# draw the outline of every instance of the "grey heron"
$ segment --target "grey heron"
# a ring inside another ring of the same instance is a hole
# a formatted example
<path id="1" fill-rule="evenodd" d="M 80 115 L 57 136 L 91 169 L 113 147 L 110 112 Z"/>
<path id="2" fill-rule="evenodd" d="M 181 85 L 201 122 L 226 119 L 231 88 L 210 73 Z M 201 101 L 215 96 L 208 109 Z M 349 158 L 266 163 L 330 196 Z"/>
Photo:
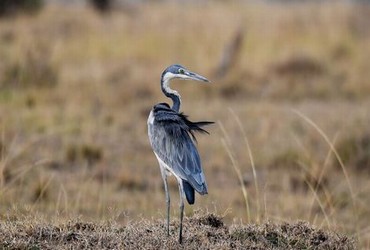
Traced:
<path id="1" fill-rule="evenodd" d="M 195 200 L 195 191 L 202 195 L 207 194 L 207 186 L 204 174 L 202 168 L 199 154 L 195 145 L 196 140 L 194 132 L 209 133 L 201 127 L 214 123 L 209 121 L 193 122 L 188 120 L 187 116 L 180 112 L 181 98 L 178 92 L 170 88 L 169 84 L 172 79 L 192 80 L 204 82 L 209 82 L 207 78 L 188 70 L 183 66 L 175 64 L 165 69 L 161 76 L 161 89 L 165 96 L 172 99 L 173 104 L 171 108 L 168 103 L 160 103 L 154 106 L 151 111 L 147 122 L 148 126 L 148 134 L 151 145 L 159 164 L 166 194 L 167 216 L 167 223 L 166 228 L 168 237 L 169 235 L 170 205 L 170 198 L 167 180 L 167 176 L 174 175 L 177 180 L 180 194 L 180 216 L 179 243 L 182 243 L 182 226 L 184 207 L 184 198 L 190 204 L 194 204 Z"/>

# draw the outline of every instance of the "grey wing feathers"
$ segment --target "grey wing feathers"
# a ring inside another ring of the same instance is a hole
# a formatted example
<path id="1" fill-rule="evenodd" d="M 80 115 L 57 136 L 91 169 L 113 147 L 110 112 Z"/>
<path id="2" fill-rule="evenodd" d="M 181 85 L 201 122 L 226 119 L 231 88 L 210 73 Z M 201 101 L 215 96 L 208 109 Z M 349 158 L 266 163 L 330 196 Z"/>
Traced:
<path id="1" fill-rule="evenodd" d="M 161 160 L 172 169 L 173 172 L 182 179 L 187 181 L 199 194 L 207 194 L 207 187 L 204 175 L 202 169 L 199 154 L 194 144 L 195 138 L 193 131 L 206 132 L 201 126 L 210 124 L 213 122 L 192 122 L 188 120 L 186 116 L 173 110 L 166 104 L 159 104 L 154 106 L 152 111 L 153 119 L 152 123 L 148 123 L 149 135 L 150 141 L 154 151 Z"/>

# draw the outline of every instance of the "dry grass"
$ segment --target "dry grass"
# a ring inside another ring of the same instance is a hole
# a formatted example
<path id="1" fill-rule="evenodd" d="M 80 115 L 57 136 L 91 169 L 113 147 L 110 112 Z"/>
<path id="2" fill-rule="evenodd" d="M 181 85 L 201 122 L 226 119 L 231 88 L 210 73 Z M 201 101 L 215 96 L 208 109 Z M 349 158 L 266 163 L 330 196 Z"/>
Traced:
<path id="1" fill-rule="evenodd" d="M 146 220 L 122 226 L 113 221 L 96 223 L 77 220 L 51 224 L 28 218 L 19 219 L 13 219 L 0 223 L 0 247 L 8 249 L 64 249 L 68 248 L 79 249 L 199 249 L 354 249 L 355 245 L 352 239 L 336 233 L 324 231 L 311 227 L 306 222 L 286 223 L 279 225 L 269 222 L 258 225 L 250 224 L 248 226 L 238 225 L 229 228 L 224 223 L 221 218 L 213 214 L 198 214 L 184 220 L 185 232 L 183 245 L 177 242 L 178 222 L 170 223 L 170 237 L 166 236 L 163 220 L 148 221 Z"/>
<path id="2" fill-rule="evenodd" d="M 370 56 L 369 7 L 359 5 L 337 4 L 314 4 L 292 5 L 239 4 L 235 3 L 188 4 L 186 13 L 176 4 L 144 4 L 134 7 L 130 13 L 116 11 L 102 17 L 89 8 L 79 7 L 48 6 L 36 16 L 19 16 L 15 18 L 0 20 L 0 146 L 0 213 L 7 214 L 11 208 L 16 208 L 17 215 L 42 213 L 48 219 L 56 216 L 62 220 L 80 216 L 85 220 L 102 220 L 113 217 L 119 222 L 144 218 L 163 218 L 165 204 L 162 183 L 156 160 L 150 148 L 146 134 L 146 118 L 153 104 L 168 100 L 162 96 L 159 87 L 159 74 L 169 64 L 180 63 L 210 78 L 213 85 L 177 82 L 172 85 L 182 93 L 184 103 L 182 109 L 194 120 L 214 120 L 224 127 L 212 126 L 210 136 L 199 136 L 199 147 L 210 191 L 209 196 L 197 197 L 196 206 L 220 213 L 228 212 L 224 219 L 225 223 L 270 220 L 274 222 L 304 220 L 318 227 L 342 232 L 358 240 L 360 248 L 370 247 L 369 219 L 370 213 L 368 154 L 370 74 L 368 63 Z M 243 27 L 245 35 L 238 60 L 232 70 L 220 80 L 212 76 L 224 48 L 239 27 Z M 176 182 L 170 185 L 173 204 L 177 204 L 178 198 Z M 311 125 L 291 110 L 297 110 L 312 121 Z M 186 214 L 193 215 L 192 207 L 186 206 Z M 339 167 L 337 155 L 344 161 Z"/>

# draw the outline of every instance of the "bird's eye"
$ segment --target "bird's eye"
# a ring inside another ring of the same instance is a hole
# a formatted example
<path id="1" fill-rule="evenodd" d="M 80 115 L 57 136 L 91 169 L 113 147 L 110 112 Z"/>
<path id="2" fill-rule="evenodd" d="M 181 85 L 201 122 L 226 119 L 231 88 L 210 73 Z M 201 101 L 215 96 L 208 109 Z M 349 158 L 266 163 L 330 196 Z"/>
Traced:
<path id="1" fill-rule="evenodd" d="M 180 68 L 178 71 L 180 74 L 184 74 L 185 73 L 184 69 Z"/>

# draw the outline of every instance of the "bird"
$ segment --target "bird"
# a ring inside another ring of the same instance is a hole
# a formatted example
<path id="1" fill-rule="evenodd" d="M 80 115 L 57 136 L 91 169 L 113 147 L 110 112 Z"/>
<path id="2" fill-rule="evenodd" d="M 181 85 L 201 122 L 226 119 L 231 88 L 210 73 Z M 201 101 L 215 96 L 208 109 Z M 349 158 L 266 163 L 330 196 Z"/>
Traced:
<path id="1" fill-rule="evenodd" d="M 170 206 L 170 196 L 168 187 L 167 176 L 173 175 L 177 179 L 180 196 L 180 222 L 178 242 L 182 243 L 184 200 L 186 199 L 189 204 L 193 205 L 195 201 L 195 191 L 204 196 L 208 191 L 205 176 L 203 171 L 199 154 L 196 145 L 196 141 L 195 132 L 205 133 L 210 134 L 202 127 L 215 123 L 209 121 L 191 122 L 184 113 L 180 112 L 181 100 L 180 94 L 169 87 L 171 79 L 192 80 L 209 83 L 208 79 L 196 73 L 190 71 L 184 67 L 178 64 L 173 64 L 165 69 L 162 74 L 160 82 L 162 91 L 164 95 L 172 100 L 172 107 L 166 103 L 160 103 L 155 105 L 151 110 L 147 121 L 149 141 L 160 166 L 161 176 L 163 180 L 166 198 L 167 212 L 167 221 L 166 228 L 167 236 L 169 236 Z"/>

